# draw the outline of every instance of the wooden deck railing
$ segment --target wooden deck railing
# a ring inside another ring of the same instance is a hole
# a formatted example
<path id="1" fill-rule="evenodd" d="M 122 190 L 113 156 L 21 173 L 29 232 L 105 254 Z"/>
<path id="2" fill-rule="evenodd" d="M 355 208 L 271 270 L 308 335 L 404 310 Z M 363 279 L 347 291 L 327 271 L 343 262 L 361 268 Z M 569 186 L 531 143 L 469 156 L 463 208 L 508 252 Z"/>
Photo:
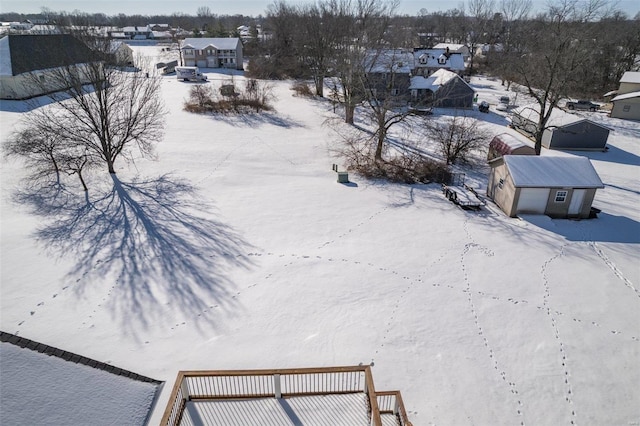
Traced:
<path id="1" fill-rule="evenodd" d="M 407 419 L 399 392 L 375 392 L 370 366 L 352 366 L 348 367 L 259 370 L 208 371 L 183 371 L 179 372 L 161 423 L 168 426 L 179 426 L 187 401 L 244 398 L 287 397 L 334 394 L 363 393 L 367 394 L 370 425 L 381 426 L 379 402 L 385 403 L 385 411 L 397 413 L 403 426 L 411 426 Z"/>
<path id="2" fill-rule="evenodd" d="M 376 396 L 380 413 L 383 414 L 391 413 L 397 416 L 401 426 L 412 426 L 412 423 L 408 419 L 401 395 L 400 391 L 384 391 L 382 392 L 376 392 Z"/>

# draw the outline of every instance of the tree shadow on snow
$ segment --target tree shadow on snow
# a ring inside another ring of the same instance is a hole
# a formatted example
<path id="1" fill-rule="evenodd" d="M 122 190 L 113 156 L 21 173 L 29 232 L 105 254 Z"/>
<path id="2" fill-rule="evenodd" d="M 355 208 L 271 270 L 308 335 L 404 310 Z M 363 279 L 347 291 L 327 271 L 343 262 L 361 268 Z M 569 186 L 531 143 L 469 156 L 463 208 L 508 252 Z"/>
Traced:
<path id="1" fill-rule="evenodd" d="M 290 118 L 274 112 L 262 112 L 260 113 L 225 114 L 213 114 L 212 117 L 217 120 L 223 121 L 236 127 L 241 127 L 256 128 L 262 125 L 270 125 L 289 129 L 290 128 L 302 128 L 304 125 Z"/>
<path id="2" fill-rule="evenodd" d="M 121 181 L 113 174 L 113 184 L 101 191 L 91 192 L 84 197 L 70 192 L 58 184 L 28 188 L 16 194 L 16 200 L 46 220 L 36 232 L 36 237 L 50 252 L 59 257 L 76 259 L 66 278 L 73 282 L 72 286 L 80 294 L 96 283 L 108 283 L 111 287 L 108 293 L 109 297 L 104 303 L 123 326 L 135 334 L 169 313 L 188 318 L 194 317 L 214 303 L 223 309 L 232 309 L 234 304 L 233 286 L 227 274 L 233 268 L 250 268 L 252 263 L 246 255 L 249 244 L 228 225 L 211 218 L 211 206 L 201 199 L 190 184 L 167 175 L 150 180 Z"/>

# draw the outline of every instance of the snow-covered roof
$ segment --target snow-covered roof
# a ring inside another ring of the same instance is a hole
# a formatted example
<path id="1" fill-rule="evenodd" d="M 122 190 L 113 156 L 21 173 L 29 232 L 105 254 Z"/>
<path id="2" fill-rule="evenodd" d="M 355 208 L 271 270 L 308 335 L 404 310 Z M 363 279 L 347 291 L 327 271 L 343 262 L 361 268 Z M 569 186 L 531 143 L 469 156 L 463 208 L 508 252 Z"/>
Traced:
<path id="1" fill-rule="evenodd" d="M 390 49 L 377 52 L 370 52 L 366 59 L 369 72 L 376 73 L 388 73 L 392 72 L 402 74 L 410 74 L 414 66 L 413 57 L 413 53 L 401 50 Z"/>
<path id="2" fill-rule="evenodd" d="M 499 135 L 495 136 L 494 140 L 498 140 L 506 145 L 512 150 L 522 147 L 529 146 L 531 145 L 521 139 L 511 134 L 507 133 L 504 133 Z"/>
<path id="3" fill-rule="evenodd" d="M 235 50 L 240 42 L 240 38 L 185 38 L 181 48 L 191 48 L 195 49 L 200 50 L 206 49 L 207 47 L 212 46 L 219 50 Z"/>
<path id="4" fill-rule="evenodd" d="M 414 57 L 415 67 L 440 68 L 445 68 L 450 70 L 461 71 L 465 69 L 464 59 L 461 53 L 450 53 L 447 57 L 446 53 L 446 49 L 420 49 L 413 52 Z"/>
<path id="5" fill-rule="evenodd" d="M 594 125 L 604 128 L 609 129 L 608 127 L 583 117 L 577 114 L 567 112 L 556 106 L 553 110 L 547 123 L 547 127 L 563 127 L 574 124 L 579 122 L 586 121 Z M 539 104 L 533 103 L 516 108 L 512 111 L 514 115 L 517 115 L 527 120 L 537 123 L 540 115 L 540 109 Z"/>
<path id="6" fill-rule="evenodd" d="M 640 91 L 634 91 L 636 92 L 631 92 L 619 95 L 613 98 L 611 101 L 614 102 L 622 100 L 640 97 Z"/>
<path id="7" fill-rule="evenodd" d="M 620 80 L 621 83 L 635 83 L 640 84 L 640 72 L 626 71 L 628 72 L 625 72 Z"/>
<path id="8" fill-rule="evenodd" d="M 603 188 L 604 186 L 599 176 L 588 158 L 579 156 L 568 157 L 562 156 L 528 156 L 510 155 L 503 158 L 516 187 L 548 187 Z"/>
<path id="9" fill-rule="evenodd" d="M 426 78 L 422 76 L 416 76 L 412 77 L 409 89 L 427 89 L 436 92 L 440 88 L 454 79 L 460 79 L 465 84 L 469 85 L 455 73 L 445 69 L 439 69 Z"/>
<path id="10" fill-rule="evenodd" d="M 468 53 L 469 53 L 468 49 L 465 45 L 461 44 L 445 43 L 439 43 L 434 46 L 433 45 L 433 49 L 446 49 L 448 47 L 451 52 Z"/>
<path id="11" fill-rule="evenodd" d="M 92 424 L 144 424 L 153 403 L 158 383 L 139 381 L 74 361 L 83 357 L 53 348 L 58 353 L 68 354 L 70 360 L 57 356 L 39 352 L 43 345 L 38 344 L 40 349 L 34 350 L 3 340 L 0 344 L 0 368 L 2 372 L 2 386 L 0 386 L 0 398 L 2 402 L 3 419 L 14 424 L 28 425 L 45 424 L 65 424 L 69 425 Z M 98 360 L 89 360 L 98 365 Z"/>

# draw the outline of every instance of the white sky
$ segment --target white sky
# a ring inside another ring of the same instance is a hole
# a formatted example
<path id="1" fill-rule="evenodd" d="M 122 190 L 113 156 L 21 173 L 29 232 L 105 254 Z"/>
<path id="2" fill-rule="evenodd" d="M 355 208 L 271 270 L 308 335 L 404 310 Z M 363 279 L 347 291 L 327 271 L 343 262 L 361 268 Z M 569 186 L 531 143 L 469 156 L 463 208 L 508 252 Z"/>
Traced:
<path id="1" fill-rule="evenodd" d="M 273 0 L 237 0 L 233 1 L 225 0 L 187 0 L 178 2 L 171 0 L 134 0 L 130 1 L 94 0 L 89 2 L 81 0 L 1 0 L 0 5 L 0 12 L 39 13 L 42 7 L 46 7 L 54 11 L 62 11 L 71 12 L 77 10 L 89 13 L 104 13 L 108 15 L 116 15 L 122 13 L 129 15 L 138 14 L 144 15 L 159 14 L 171 14 L 175 12 L 179 12 L 190 15 L 195 15 L 198 8 L 202 6 L 207 6 L 215 13 L 221 15 L 241 14 L 251 16 L 264 15 L 268 6 L 274 2 Z M 417 14 L 423 7 L 429 11 L 449 10 L 459 6 L 463 1 L 429 0 L 425 1 L 415 0 L 401 0 L 397 11 L 402 14 Z M 620 0 L 617 7 L 633 17 L 640 9 L 638 2 L 634 0 Z M 534 0 L 535 7 L 542 9 L 548 2 L 544 0 Z M 308 1 L 294 0 L 289 0 L 289 3 L 305 3 Z"/>

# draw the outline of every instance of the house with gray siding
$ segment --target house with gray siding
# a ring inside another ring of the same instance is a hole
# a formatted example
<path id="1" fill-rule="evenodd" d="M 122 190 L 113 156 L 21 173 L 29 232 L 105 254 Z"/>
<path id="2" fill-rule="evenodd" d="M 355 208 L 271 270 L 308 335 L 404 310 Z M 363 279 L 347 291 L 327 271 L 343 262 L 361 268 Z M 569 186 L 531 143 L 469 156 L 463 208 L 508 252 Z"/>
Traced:
<path id="1" fill-rule="evenodd" d="M 635 120 L 640 120 L 640 72 L 630 72 L 625 72 L 620 81 L 620 85 L 618 90 L 614 92 L 617 95 L 611 99 L 613 105 L 610 116 L 616 118 Z"/>
<path id="2" fill-rule="evenodd" d="M 181 45 L 184 66 L 197 66 L 201 68 L 228 68 L 232 69 L 243 70 L 243 52 L 241 38 L 186 38 Z"/>
<path id="3" fill-rule="evenodd" d="M 581 113 L 570 113 L 556 107 L 552 113 L 543 132 L 542 146 L 548 149 L 602 151 L 606 150 L 606 143 L 611 129 L 603 125 L 584 117 Z M 539 105 L 531 104 L 514 109 L 511 117 L 512 127 L 526 135 L 533 135 L 539 119 Z"/>
<path id="4" fill-rule="evenodd" d="M 411 77 L 409 89 L 411 93 L 411 103 L 417 106 L 428 106 L 448 108 L 472 108 L 475 91 L 457 74 L 451 71 L 444 69 L 439 69 L 428 77 L 418 76 Z"/>
<path id="5" fill-rule="evenodd" d="M 543 214 L 555 218 L 588 218 L 591 214 L 591 208 L 597 189 L 605 187 L 588 158 L 579 156 L 506 155 L 491 160 L 487 194 L 508 216 L 515 217 L 520 214 Z"/>

